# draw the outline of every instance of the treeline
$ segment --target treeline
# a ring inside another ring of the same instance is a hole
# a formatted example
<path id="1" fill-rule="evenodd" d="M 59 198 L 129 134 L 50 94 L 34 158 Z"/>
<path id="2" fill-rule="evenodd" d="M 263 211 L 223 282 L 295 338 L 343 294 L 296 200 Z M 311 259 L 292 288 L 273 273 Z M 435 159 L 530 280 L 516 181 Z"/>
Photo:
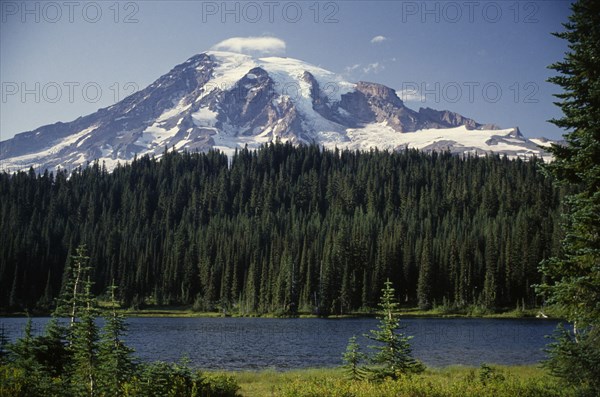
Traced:
<path id="1" fill-rule="evenodd" d="M 541 260 L 557 253 L 560 236 L 558 225 L 561 194 L 539 170 L 539 161 L 510 160 L 496 156 L 462 158 L 448 154 L 425 154 L 412 150 L 391 153 L 378 151 L 362 152 L 322 150 L 318 147 L 271 144 L 257 151 L 241 150 L 231 159 L 220 153 L 165 153 L 160 160 L 144 156 L 109 173 L 98 162 L 69 174 L 63 172 L 38 174 L 33 171 L 0 175 L 0 305 L 4 310 L 50 308 L 63 287 L 65 265 L 79 243 L 87 246 L 93 269 L 94 293 L 101 295 L 112 282 L 121 286 L 121 300 L 126 306 L 159 305 L 191 305 L 198 310 L 236 311 L 242 314 L 312 312 L 327 314 L 374 308 L 385 279 L 393 281 L 403 305 L 464 307 L 473 304 L 493 308 L 536 304 L 532 285 L 541 281 L 536 268 Z"/>

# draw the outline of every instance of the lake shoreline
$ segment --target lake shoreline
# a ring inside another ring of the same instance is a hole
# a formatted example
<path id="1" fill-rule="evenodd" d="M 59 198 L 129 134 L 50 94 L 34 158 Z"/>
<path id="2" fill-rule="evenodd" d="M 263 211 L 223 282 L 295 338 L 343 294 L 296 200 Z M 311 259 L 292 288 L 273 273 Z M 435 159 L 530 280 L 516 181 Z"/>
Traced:
<path id="1" fill-rule="evenodd" d="M 218 312 L 199 312 L 191 310 L 188 306 L 176 306 L 174 307 L 151 307 L 143 309 L 122 309 L 118 311 L 126 317 L 137 318 L 239 318 L 260 318 L 271 319 L 276 318 L 283 319 L 287 318 L 294 319 L 314 319 L 318 318 L 327 319 L 372 318 L 379 316 L 377 312 L 353 312 L 341 315 L 320 315 L 307 312 L 301 312 L 294 314 L 267 313 L 263 314 L 244 314 L 229 312 L 224 313 Z M 493 312 L 469 312 L 461 310 L 445 310 L 441 309 L 421 310 L 417 308 L 406 308 L 395 313 L 401 318 L 456 318 L 463 319 L 467 318 L 498 319 L 529 319 L 533 318 L 557 320 L 563 319 L 551 309 L 543 309 L 539 308 L 520 310 L 500 310 Z M 6 312 L 0 313 L 0 317 L 49 317 L 52 313 L 43 311 L 27 313 L 22 311 L 16 312 Z"/>

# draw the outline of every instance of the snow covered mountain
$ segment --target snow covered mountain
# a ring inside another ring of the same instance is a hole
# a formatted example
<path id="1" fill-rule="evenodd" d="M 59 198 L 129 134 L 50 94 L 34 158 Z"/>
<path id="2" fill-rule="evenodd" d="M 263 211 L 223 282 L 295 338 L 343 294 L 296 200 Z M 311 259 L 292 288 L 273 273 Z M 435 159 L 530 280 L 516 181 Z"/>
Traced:
<path id="1" fill-rule="evenodd" d="M 449 150 L 454 153 L 467 154 L 501 153 L 513 157 L 551 157 L 539 147 L 552 143 L 544 139 L 526 139 L 517 128 L 501 129 L 493 125 L 483 125 L 453 112 L 422 108 L 417 111 L 407 108 L 392 89 L 379 84 L 365 82 L 351 83 L 336 74 L 298 60 L 278 57 L 258 58 L 236 53 L 209 51 L 195 56 L 179 65 L 144 89 L 109 107 L 67 123 L 60 122 L 23 133 L 0 143 L 0 164 L 3 170 L 12 171 L 33 167 L 38 170 L 62 168 L 71 169 L 97 159 L 109 169 L 143 154 L 160 156 L 167 146 L 178 150 L 203 151 L 216 148 L 229 154 L 246 145 L 251 148 L 276 140 L 298 143 L 315 143 L 323 146 L 367 150 L 371 148 L 394 150 L 410 147 L 426 150 Z"/>

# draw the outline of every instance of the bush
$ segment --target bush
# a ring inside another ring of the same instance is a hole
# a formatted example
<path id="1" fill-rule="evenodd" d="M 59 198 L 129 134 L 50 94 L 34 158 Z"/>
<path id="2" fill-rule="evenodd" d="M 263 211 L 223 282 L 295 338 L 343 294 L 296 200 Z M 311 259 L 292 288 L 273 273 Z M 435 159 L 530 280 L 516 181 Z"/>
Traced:
<path id="1" fill-rule="evenodd" d="M 504 375 L 498 370 L 486 364 L 482 364 L 480 368 L 479 375 L 479 379 L 481 383 L 485 385 L 492 382 L 501 382 L 505 380 Z"/>
<path id="2" fill-rule="evenodd" d="M 139 375 L 124 385 L 125 396 L 156 397 L 181 397 L 185 396 L 194 397 L 236 397 L 239 387 L 233 378 L 223 375 L 219 375 L 205 374 L 199 371 L 195 371 L 191 369 L 185 364 L 175 364 L 160 362 L 143 365 Z"/>

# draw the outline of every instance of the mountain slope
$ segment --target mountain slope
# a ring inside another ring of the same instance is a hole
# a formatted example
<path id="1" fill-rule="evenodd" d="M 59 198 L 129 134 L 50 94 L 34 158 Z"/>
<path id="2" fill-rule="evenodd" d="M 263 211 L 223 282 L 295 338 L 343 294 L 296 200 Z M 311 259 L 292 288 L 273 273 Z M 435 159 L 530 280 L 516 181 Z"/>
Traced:
<path id="1" fill-rule="evenodd" d="M 144 89 L 109 107 L 67 123 L 57 123 L 19 134 L 13 138 L 0 143 L 0 165 L 5 170 L 12 171 L 33 167 L 40 169 L 73 168 L 98 159 L 111 169 L 119 162 L 125 162 L 144 154 L 160 156 L 166 147 L 194 151 L 204 151 L 214 148 L 230 153 L 246 145 L 252 148 L 276 140 L 298 143 L 315 143 L 323 146 L 367 150 L 371 148 L 394 150 L 411 146 L 424 150 L 449 150 L 454 153 L 483 154 L 493 152 L 515 157 L 549 157 L 537 144 L 548 145 L 546 140 L 529 140 L 522 136 L 517 128 L 503 129 L 481 124 L 453 112 L 421 108 L 415 111 L 405 106 L 394 90 L 379 84 L 366 82 L 350 83 L 338 75 L 299 60 L 274 57 L 256 59 L 248 55 L 211 51 L 194 56 L 177 66 Z"/>

